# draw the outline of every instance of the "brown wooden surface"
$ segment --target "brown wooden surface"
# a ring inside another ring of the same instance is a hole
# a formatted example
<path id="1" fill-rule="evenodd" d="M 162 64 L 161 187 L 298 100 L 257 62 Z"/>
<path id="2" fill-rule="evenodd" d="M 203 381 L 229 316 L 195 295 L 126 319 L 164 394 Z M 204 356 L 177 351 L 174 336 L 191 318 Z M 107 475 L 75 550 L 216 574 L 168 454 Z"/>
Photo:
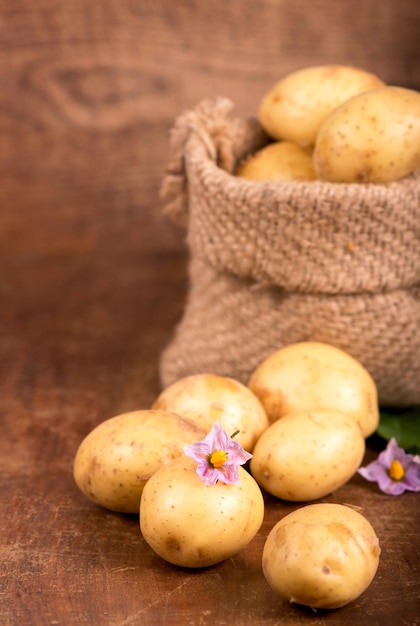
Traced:
<path id="1" fill-rule="evenodd" d="M 378 533 L 382 547 L 380 567 L 372 585 L 361 598 L 341 610 L 317 613 L 286 604 L 269 589 L 261 572 L 261 554 L 266 535 L 277 520 L 294 507 L 267 497 L 266 518 L 259 534 L 239 555 L 205 571 L 189 571 L 171 566 L 152 553 L 140 535 L 137 518 L 107 512 L 89 502 L 73 485 L 72 463 L 79 441 L 100 421 L 127 410 L 149 407 L 159 391 L 158 358 L 181 314 L 187 287 L 185 236 L 161 216 L 158 189 L 167 158 L 167 132 L 177 114 L 207 96 L 226 95 L 234 101 L 238 115 L 254 114 L 262 93 L 284 73 L 307 65 L 327 62 L 354 63 L 375 71 L 389 82 L 420 89 L 418 46 L 419 4 L 410 0 L 367 0 L 358 6 L 350 1 L 242 1 L 100 0 L 0 0 L 0 464 L 1 474 L 0 543 L 0 625 L 197 626 L 235 624 L 286 625 L 419 626 L 419 496 L 412 494 L 388 498 L 358 476 L 326 500 L 360 506 Z"/>

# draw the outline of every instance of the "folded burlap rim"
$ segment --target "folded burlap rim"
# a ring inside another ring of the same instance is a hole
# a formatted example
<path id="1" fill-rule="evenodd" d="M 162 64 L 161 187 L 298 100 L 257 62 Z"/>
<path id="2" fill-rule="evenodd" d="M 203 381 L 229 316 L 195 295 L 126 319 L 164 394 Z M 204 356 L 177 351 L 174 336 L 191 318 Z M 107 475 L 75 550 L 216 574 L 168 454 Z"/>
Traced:
<path id="1" fill-rule="evenodd" d="M 388 404 L 410 404 L 420 402 L 420 172 L 388 184 L 340 184 L 317 181 L 303 182 L 255 182 L 236 177 L 234 173 L 239 162 L 270 141 L 257 120 L 231 117 L 233 105 L 229 99 L 222 97 L 203 101 L 177 118 L 171 133 L 171 155 L 161 190 L 166 212 L 177 222 L 186 226 L 190 256 L 190 288 L 183 317 L 161 359 L 161 376 L 164 386 L 184 375 L 205 371 L 230 375 L 245 382 L 255 366 L 273 350 L 293 341 L 312 339 L 326 341 L 350 352 L 370 370 L 378 385 L 382 401 Z"/>
<path id="2" fill-rule="evenodd" d="M 176 221 L 189 224 L 188 240 L 191 251 L 204 258 L 214 267 L 265 285 L 275 285 L 290 291 L 314 293 L 340 293 L 381 292 L 420 284 L 420 172 L 393 183 L 369 185 L 328 183 L 319 181 L 301 182 L 253 182 L 232 175 L 239 161 L 269 141 L 255 119 L 242 120 L 228 117 L 233 105 L 227 98 L 204 101 L 178 118 L 172 131 L 172 157 L 162 185 L 162 196 L 166 201 L 166 210 Z"/>

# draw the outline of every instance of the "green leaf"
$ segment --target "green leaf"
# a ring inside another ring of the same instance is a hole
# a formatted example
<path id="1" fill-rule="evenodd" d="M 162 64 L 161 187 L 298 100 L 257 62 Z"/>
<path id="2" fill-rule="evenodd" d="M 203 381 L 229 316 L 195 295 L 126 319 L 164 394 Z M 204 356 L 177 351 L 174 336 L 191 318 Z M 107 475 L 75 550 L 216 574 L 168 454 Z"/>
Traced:
<path id="1" fill-rule="evenodd" d="M 420 406 L 416 406 L 405 409 L 400 409 L 380 408 L 380 422 L 376 433 L 385 440 L 389 440 L 394 437 L 400 447 L 411 453 L 420 453 Z"/>

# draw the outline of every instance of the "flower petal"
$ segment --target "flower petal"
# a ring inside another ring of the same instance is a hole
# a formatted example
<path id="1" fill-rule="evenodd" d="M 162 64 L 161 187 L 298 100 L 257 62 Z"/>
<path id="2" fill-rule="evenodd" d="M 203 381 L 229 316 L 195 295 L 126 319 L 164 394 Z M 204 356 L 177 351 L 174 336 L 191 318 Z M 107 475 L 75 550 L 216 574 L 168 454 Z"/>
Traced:
<path id="1" fill-rule="evenodd" d="M 220 470 L 220 480 L 226 484 L 236 484 L 240 482 L 238 466 L 235 464 L 225 464 Z"/>
<path id="2" fill-rule="evenodd" d="M 406 489 L 412 491 L 416 492 L 420 491 L 420 463 L 414 459 L 412 459 L 407 466 L 405 471 L 404 482 Z"/>
<path id="3" fill-rule="evenodd" d="M 249 453 L 243 449 L 241 445 L 237 442 L 230 440 L 230 443 L 227 449 L 229 462 L 230 463 L 234 462 L 238 465 L 242 465 L 252 458 L 252 454 Z"/>
<path id="4" fill-rule="evenodd" d="M 207 434 L 205 439 L 208 443 L 212 451 L 219 450 L 227 450 L 231 441 L 232 441 L 228 434 L 224 431 L 222 426 L 220 420 L 217 420 L 213 426 L 210 432 Z"/>
<path id="5" fill-rule="evenodd" d="M 380 454 L 378 458 L 381 458 L 382 462 L 388 467 L 390 467 L 392 460 L 396 458 L 400 461 L 400 451 L 404 452 L 398 445 L 396 440 L 393 436 L 389 441 L 384 451 Z"/>
<path id="6" fill-rule="evenodd" d="M 205 440 L 204 441 L 196 442 L 190 445 L 184 446 L 184 453 L 198 463 L 204 460 L 206 461 L 211 453 L 211 449 Z"/>
<path id="7" fill-rule="evenodd" d="M 373 482 L 377 482 L 381 481 L 386 474 L 386 469 L 377 461 L 375 461 L 364 467 L 358 468 L 358 473 L 363 476 L 367 480 Z"/>
<path id="8" fill-rule="evenodd" d="M 212 468 L 208 463 L 206 464 L 202 464 L 197 466 L 196 472 L 199 476 L 202 481 L 208 486 L 214 486 L 219 479 L 219 472 L 216 468 Z"/>

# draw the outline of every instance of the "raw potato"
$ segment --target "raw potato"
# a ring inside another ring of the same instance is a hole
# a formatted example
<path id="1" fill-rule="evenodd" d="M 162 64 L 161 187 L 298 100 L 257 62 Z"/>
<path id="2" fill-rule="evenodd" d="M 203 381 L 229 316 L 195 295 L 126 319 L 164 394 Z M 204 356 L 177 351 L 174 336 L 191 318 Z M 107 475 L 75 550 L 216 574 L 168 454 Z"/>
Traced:
<path id="1" fill-rule="evenodd" d="M 162 391 L 151 408 L 171 411 L 188 418 L 208 433 L 218 418 L 225 431 L 230 435 L 239 431 L 235 438 L 247 451 L 251 451 L 256 441 L 268 424 L 268 419 L 262 405 L 249 388 L 232 378 L 208 374 L 194 374 L 180 379 Z"/>
<path id="2" fill-rule="evenodd" d="M 269 136 L 278 140 L 284 139 L 305 145 L 314 145 L 319 128 L 327 116 L 337 107 L 350 98 L 362 92 L 379 87 L 384 85 L 383 81 L 375 75 L 363 69 L 350 66 L 338 65 L 324 65 L 305 68 L 287 75 L 274 86 L 262 99 L 259 110 L 259 121 Z"/>
<path id="3" fill-rule="evenodd" d="M 314 166 L 319 178 L 332 182 L 355 183 L 386 183 L 403 177 L 420 167 L 420 92 L 399 87 L 387 86 L 366 92 L 350 99 L 331 113 L 320 128 L 314 152 Z"/>
<path id="4" fill-rule="evenodd" d="M 345 605 L 359 597 L 369 586 L 377 571 L 380 552 L 379 541 L 373 528 L 366 518 L 351 508 L 340 504 L 320 503 L 303 507 L 287 515 L 276 524 L 269 534 L 264 547 L 262 561 L 263 571 L 269 585 L 277 592 L 291 602 L 317 608 L 337 608 Z"/>
<path id="5" fill-rule="evenodd" d="M 270 180 L 275 181 L 304 180 L 314 180 L 316 177 L 313 166 L 312 155 L 312 150 L 302 147 L 295 143 L 286 141 L 282 141 L 269 144 L 251 156 L 241 164 L 237 171 L 237 176 L 256 181 Z"/>
<path id="6" fill-rule="evenodd" d="M 101 423 L 88 434 L 81 443 L 75 456 L 73 473 L 76 484 L 83 493 L 94 502 L 110 510 L 126 513 L 138 513 L 141 494 L 146 483 L 158 468 L 183 454 L 183 447 L 202 439 L 205 434 L 199 427 L 181 416 L 167 412 L 154 410 L 139 410 L 115 416 Z"/>
<path id="7" fill-rule="evenodd" d="M 241 484 L 225 484 L 218 482 L 213 486 L 206 486 L 196 472 L 196 465 L 192 459 L 182 456 L 155 473 L 144 488 L 140 509 L 140 526 L 144 539 L 159 556 L 173 564 L 191 568 L 207 567 L 234 555 L 251 541 L 261 526 L 264 515 L 264 501 L 260 488 L 250 474 L 241 467 L 238 468 Z"/>
<path id="8" fill-rule="evenodd" d="M 291 501 L 308 501 L 320 498 L 332 492 L 347 482 L 354 474 L 362 462 L 365 450 L 365 440 L 358 425 L 352 417 L 335 409 L 319 409 L 300 413 L 291 413 L 274 423 L 263 433 L 255 446 L 250 464 L 251 473 L 261 487 L 276 497 Z"/>
<path id="9" fill-rule="evenodd" d="M 271 423 L 288 413 L 323 408 L 334 408 L 350 415 L 357 421 L 365 438 L 373 433 L 379 424 L 379 411 L 376 385 L 368 371 L 355 359 L 347 353 L 331 345 L 319 342 L 307 341 L 288 345 L 275 352 L 260 364 L 252 374 L 248 386 L 261 401 Z"/>

